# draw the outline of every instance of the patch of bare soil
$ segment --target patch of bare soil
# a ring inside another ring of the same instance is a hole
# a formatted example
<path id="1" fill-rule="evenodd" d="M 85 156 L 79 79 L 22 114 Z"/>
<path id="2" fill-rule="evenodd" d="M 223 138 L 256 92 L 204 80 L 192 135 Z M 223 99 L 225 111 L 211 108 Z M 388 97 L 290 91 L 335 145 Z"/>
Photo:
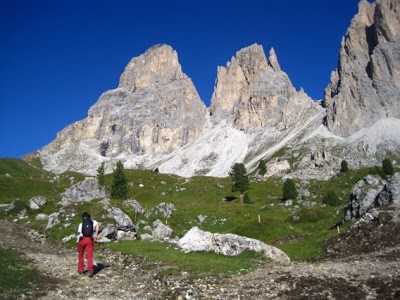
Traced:
<path id="1" fill-rule="evenodd" d="M 132 256 L 125 256 L 101 247 L 95 248 L 96 275 L 91 278 L 77 273 L 77 255 L 76 250 L 44 241 L 41 237 L 20 225 L 0 220 L 0 229 L 2 233 L 0 241 L 1 246 L 20 250 L 28 256 L 36 267 L 53 279 L 34 295 L 41 299 L 213 299 L 400 299 L 400 244 L 399 225 L 394 223 L 352 229 L 327 243 L 327 257 L 308 263 L 292 263 L 285 265 L 267 264 L 249 274 L 230 277 L 205 277 L 197 280 L 185 273 L 178 276 L 160 276 L 163 265 Z"/>

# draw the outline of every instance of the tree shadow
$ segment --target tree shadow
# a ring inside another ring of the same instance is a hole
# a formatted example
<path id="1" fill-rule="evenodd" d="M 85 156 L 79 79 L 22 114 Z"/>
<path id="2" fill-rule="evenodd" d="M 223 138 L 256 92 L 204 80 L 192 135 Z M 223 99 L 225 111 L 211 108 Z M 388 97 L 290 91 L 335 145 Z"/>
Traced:
<path id="1" fill-rule="evenodd" d="M 237 197 L 233 196 L 226 196 L 222 199 L 226 202 L 230 202 L 239 199 Z"/>

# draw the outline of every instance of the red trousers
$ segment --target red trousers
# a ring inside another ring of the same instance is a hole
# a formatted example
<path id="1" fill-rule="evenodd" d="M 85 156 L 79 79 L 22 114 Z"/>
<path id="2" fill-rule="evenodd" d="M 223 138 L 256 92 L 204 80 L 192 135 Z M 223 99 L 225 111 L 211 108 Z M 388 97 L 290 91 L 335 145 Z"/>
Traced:
<path id="1" fill-rule="evenodd" d="M 85 268 L 84 267 L 84 255 L 86 251 L 87 264 L 88 270 L 89 272 L 93 272 L 93 256 L 94 242 L 92 238 L 88 237 L 83 237 L 79 240 L 78 245 L 78 272 L 84 272 Z"/>

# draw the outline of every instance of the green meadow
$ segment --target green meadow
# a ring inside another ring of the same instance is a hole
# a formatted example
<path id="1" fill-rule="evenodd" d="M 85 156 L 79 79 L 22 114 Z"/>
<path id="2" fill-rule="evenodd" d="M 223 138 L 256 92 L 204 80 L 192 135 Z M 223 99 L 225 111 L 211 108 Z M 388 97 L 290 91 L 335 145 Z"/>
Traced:
<path id="1" fill-rule="evenodd" d="M 300 196 L 289 206 L 283 205 L 282 196 L 283 179 L 273 177 L 259 182 L 251 180 L 249 194 L 251 202 L 246 204 L 238 202 L 239 193 L 232 193 L 232 182 L 230 178 L 217 178 L 202 176 L 187 178 L 144 170 L 123 170 L 129 182 L 129 192 L 128 199 L 136 199 L 146 211 L 163 202 L 173 203 L 176 209 L 170 219 L 160 219 L 171 228 L 175 237 L 181 237 L 194 226 L 215 233 L 232 233 L 256 239 L 283 250 L 294 261 L 306 261 L 324 254 L 324 242 L 344 230 L 350 225 L 338 226 L 343 217 L 352 187 L 359 180 L 369 174 L 382 174 L 379 167 L 348 171 L 340 174 L 328 181 L 320 181 L 312 180 L 305 182 L 296 181 L 298 188 L 307 189 L 311 196 Z M 65 210 L 75 213 L 73 217 L 68 220 L 69 226 L 63 227 L 64 221 L 45 232 L 47 221 L 36 220 L 35 216 L 39 213 L 49 214 L 59 210 L 57 203 L 61 200 L 60 194 L 67 188 L 83 179 L 85 175 L 69 172 L 56 175 L 43 170 L 39 162 L 30 163 L 15 159 L 0 159 L 0 204 L 15 203 L 15 208 L 5 214 L 4 208 L 0 210 L 0 218 L 15 219 L 20 211 L 29 208 L 27 204 L 30 198 L 41 195 L 47 198 L 47 204 L 38 210 L 33 211 L 28 209 L 24 221 L 37 230 L 46 234 L 48 238 L 57 241 L 75 232 L 83 211 L 89 211 L 95 219 L 103 223 L 113 222 L 105 217 L 105 208 L 98 202 L 102 199 L 94 199 L 90 202 L 72 205 Z M 189 272 L 205 274 L 220 274 L 227 275 L 254 270 L 260 264 L 269 262 L 257 253 L 247 252 L 235 257 L 226 257 L 212 253 L 184 253 L 171 244 L 139 240 L 107 244 L 103 247 L 112 248 L 126 254 L 137 255 L 151 261 L 158 261 L 168 266 L 167 272 Z M 147 219 L 122 205 L 123 200 L 111 199 L 112 205 L 121 208 L 136 223 L 143 219 L 149 225 L 156 219 Z M 328 190 L 333 191 L 339 196 L 340 204 L 334 207 L 323 204 L 323 199 Z M 105 185 L 110 186 L 113 174 L 106 174 Z M 206 216 L 205 221 L 200 224 L 199 215 Z M 76 242 L 70 241 L 67 246 L 74 247 Z M 232 200 L 224 202 L 224 198 Z M 304 205 L 310 202 L 314 205 Z"/>

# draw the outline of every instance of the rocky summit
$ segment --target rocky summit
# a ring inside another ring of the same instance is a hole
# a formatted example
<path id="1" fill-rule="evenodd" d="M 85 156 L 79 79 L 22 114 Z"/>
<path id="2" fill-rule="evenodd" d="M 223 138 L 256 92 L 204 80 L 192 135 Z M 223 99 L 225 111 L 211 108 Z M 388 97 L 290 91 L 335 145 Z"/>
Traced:
<path id="1" fill-rule="evenodd" d="M 359 11 L 354 18 L 342 42 L 337 69 L 332 72 L 331 82 L 326 89 L 323 101 L 314 101 L 302 90 L 296 91 L 287 74 L 281 69 L 276 52 L 271 48 L 267 59 L 262 45 L 254 44 L 241 50 L 223 67 L 218 67 L 217 76 L 210 107 L 206 108 L 190 78 L 183 72 L 176 52 L 170 45 L 156 45 L 129 62 L 120 78 L 118 87 L 103 94 L 89 110 L 87 118 L 70 125 L 57 134 L 57 138 L 36 153 L 46 169 L 58 173 L 71 170 L 91 175 L 95 174 L 101 162 L 105 163 L 107 173 L 112 170 L 119 159 L 126 168 L 157 169 L 164 173 L 171 173 L 186 177 L 197 175 L 225 177 L 234 163 L 243 162 L 248 171 L 254 170 L 262 158 L 267 162 L 267 176 L 290 176 L 306 179 L 313 178 L 326 179 L 338 173 L 342 159 L 348 160 L 350 168 L 375 165 L 388 155 L 394 158 L 400 157 L 400 5 L 398 0 L 378 0 L 374 3 L 363 0 L 359 4 Z"/>

